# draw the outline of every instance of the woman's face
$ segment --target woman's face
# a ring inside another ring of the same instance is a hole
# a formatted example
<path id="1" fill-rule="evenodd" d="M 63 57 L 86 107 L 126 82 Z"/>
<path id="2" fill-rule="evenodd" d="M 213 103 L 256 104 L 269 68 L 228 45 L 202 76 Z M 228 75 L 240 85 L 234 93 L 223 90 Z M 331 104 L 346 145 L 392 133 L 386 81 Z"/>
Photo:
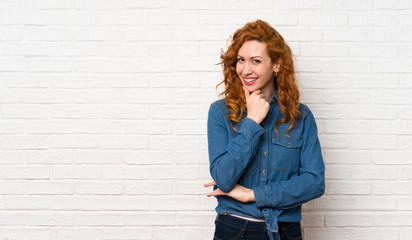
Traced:
<path id="1" fill-rule="evenodd" d="M 274 85 L 273 76 L 274 78 L 274 72 L 279 72 L 280 64 L 272 63 L 266 49 L 266 43 L 256 41 L 255 39 L 250 41 L 246 41 L 239 50 L 237 58 L 236 71 L 244 87 L 246 87 L 251 93 L 255 91 L 260 89 L 264 94 L 273 94 L 275 90 Z M 270 98 L 272 96 L 265 96 Z"/>

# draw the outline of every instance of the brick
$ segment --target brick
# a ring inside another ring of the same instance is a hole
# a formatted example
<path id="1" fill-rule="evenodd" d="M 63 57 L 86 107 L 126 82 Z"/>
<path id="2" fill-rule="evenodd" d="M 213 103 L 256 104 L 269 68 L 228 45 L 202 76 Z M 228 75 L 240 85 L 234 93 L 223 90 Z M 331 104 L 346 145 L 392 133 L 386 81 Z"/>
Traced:
<path id="1" fill-rule="evenodd" d="M 124 160 L 124 155 L 121 151 L 101 150 L 98 151 L 94 150 L 76 150 L 73 154 L 73 158 L 76 163 L 87 164 L 106 164 L 111 163 L 115 164 L 122 163 Z"/>
<path id="2" fill-rule="evenodd" d="M 408 9 L 412 8 L 412 4 L 410 1 L 400 0 L 394 0 L 390 2 L 389 2 L 382 0 L 375 0 L 374 3 L 374 8 L 377 9 L 397 9 L 401 10 L 404 9 Z"/>
<path id="3" fill-rule="evenodd" d="M 115 0 L 79 0 L 75 0 L 74 3 L 77 9 L 94 9 L 92 10 L 98 9 L 102 10 L 106 9 L 110 10 L 117 9 L 122 9 L 123 1 Z"/>
<path id="4" fill-rule="evenodd" d="M 176 185 L 175 189 L 175 193 L 181 195 L 195 195 L 206 196 L 206 194 L 212 191 L 211 188 L 206 188 L 202 185 L 206 182 L 193 182 L 189 183 L 180 183 Z"/>
<path id="5" fill-rule="evenodd" d="M 27 184 L 27 193 L 33 195 L 50 195 L 48 194 L 55 195 L 70 194 L 74 194 L 74 184 L 72 183 L 61 182 L 39 181 L 32 181 L 28 183 Z"/>
<path id="6" fill-rule="evenodd" d="M 208 212 L 210 213 L 178 213 L 176 217 L 176 225 L 181 226 L 210 226 L 211 223 L 213 223 L 216 217 L 216 213 L 212 212 Z"/>
<path id="7" fill-rule="evenodd" d="M 324 226 L 325 218 L 323 214 L 307 212 L 308 213 L 302 213 L 302 218 L 301 223 L 303 228 L 316 227 L 322 227 Z"/>
<path id="8" fill-rule="evenodd" d="M 154 104 L 152 103 L 161 104 L 169 104 L 173 102 L 173 95 L 171 91 L 154 89 L 141 90 L 131 89 L 124 92 L 124 101 L 128 103 L 137 103 L 141 104 L 143 103 Z"/>
<path id="9" fill-rule="evenodd" d="M 22 181 L 15 180 L 17 181 L 10 180 L 4 181 L 0 182 L 0 194 L 5 195 L 20 195 L 25 194 L 26 190 L 25 189 L 25 183 Z M 1 223 L 2 221 L 0 216 L 0 225 L 4 225 Z M 1 206 L 2 209 L 5 207 Z M 3 203 L 0 205 L 4 205 Z"/>
<path id="10" fill-rule="evenodd" d="M 387 151 L 389 150 L 383 151 L 379 149 L 379 151 L 373 152 L 372 155 L 373 162 L 377 164 L 386 164 L 391 165 L 395 164 L 400 165 L 407 165 L 412 163 L 412 159 L 410 157 L 412 153 L 409 149 L 405 151 Z"/>
<path id="11" fill-rule="evenodd" d="M 146 196 L 138 197 L 120 196 L 122 197 L 106 197 L 102 198 L 102 209 L 109 210 L 149 210 L 150 206 L 150 198 Z"/>
<path id="12" fill-rule="evenodd" d="M 172 123 L 169 121 L 162 121 L 156 120 L 148 122 L 147 120 L 135 120 L 137 121 L 125 122 L 124 131 L 129 134 L 171 134 L 172 132 Z"/>
<path id="13" fill-rule="evenodd" d="M 124 60 L 124 72 L 131 73 L 163 73 L 172 72 L 173 66 L 173 62 L 168 58 L 159 58 L 155 59 L 147 58 L 139 58 L 137 59 L 128 59 Z"/>
<path id="14" fill-rule="evenodd" d="M 164 227 L 166 228 L 158 228 L 156 232 L 155 230 L 153 234 L 155 239 L 163 240 L 172 239 L 188 240 L 195 239 L 202 235 L 202 229 L 204 228 L 190 228 L 184 227 L 176 229 L 177 228 Z"/>
<path id="15" fill-rule="evenodd" d="M 177 104 L 209 104 L 212 102 L 217 100 L 216 95 L 214 91 L 196 90 L 192 89 L 188 90 L 183 89 L 181 90 L 176 90 L 174 99 Z"/>
<path id="16" fill-rule="evenodd" d="M 116 105 L 112 106 L 104 106 L 100 108 L 101 113 L 101 117 L 104 119 L 147 119 L 149 115 L 149 110 L 147 107 L 137 106 L 130 105 L 130 106 L 125 105 L 121 105 L 117 106 Z"/>
<path id="17" fill-rule="evenodd" d="M 97 59 L 93 60 L 79 60 L 74 62 L 73 65 L 73 70 L 76 72 L 92 73 L 94 72 L 115 73 L 122 72 L 123 68 L 123 62 L 119 60 L 100 60 Z"/>
<path id="18" fill-rule="evenodd" d="M 215 9 L 223 9 L 224 3 L 224 2 L 216 0 L 207 1 L 207 2 L 200 0 L 175 0 L 174 3 L 174 8 L 177 9 L 189 9 L 193 10 L 202 9 L 208 10 Z"/>
<path id="19" fill-rule="evenodd" d="M 109 136 L 111 135 L 104 135 L 99 138 L 100 146 L 101 149 L 147 149 L 149 145 L 149 141 L 148 137 L 144 136 L 134 136 L 128 135 L 130 136 L 115 135 Z"/>
<path id="20" fill-rule="evenodd" d="M 381 136 L 377 135 L 373 136 L 369 135 L 370 136 L 364 136 L 358 135 L 360 136 L 352 136 L 350 141 L 349 143 L 349 147 L 355 149 L 395 149 L 396 147 L 396 137 L 392 136 Z"/>
<path id="21" fill-rule="evenodd" d="M 347 88 L 349 84 L 349 83 L 348 79 L 345 79 L 341 77 L 327 76 L 323 76 L 321 77 L 316 74 L 312 75 L 308 73 L 300 80 L 300 86 L 299 86 L 302 90 L 302 95 L 305 94 L 307 95 L 312 92 L 312 93 L 322 95 L 320 94 L 324 91 L 307 91 L 310 89 L 328 89 Z M 307 97 L 309 102 L 311 99 L 312 103 L 317 98 L 311 98 Z M 320 99 L 319 102 L 324 101 L 325 99 L 319 96 Z"/>
<path id="22" fill-rule="evenodd" d="M 349 49 L 349 45 L 345 43 L 302 43 L 301 46 L 300 52 L 302 57 L 328 56 L 326 57 L 339 56 L 348 56 Z"/>
<path id="23" fill-rule="evenodd" d="M 311 110 L 318 120 L 319 119 L 346 119 L 348 115 L 348 111 L 345 107 L 341 106 L 333 105 L 334 106 L 328 105 L 312 105 L 310 106 Z"/>
<path id="24" fill-rule="evenodd" d="M 51 147 L 54 148 L 97 148 L 99 144 L 99 140 L 97 136 L 87 135 L 53 135 L 51 138 Z"/>
<path id="25" fill-rule="evenodd" d="M 72 60 L 68 59 L 59 59 L 53 58 L 55 59 L 43 58 L 29 58 L 31 59 L 26 59 L 26 70 L 30 72 L 68 72 L 72 71 L 73 67 L 73 63 Z"/>
<path id="26" fill-rule="evenodd" d="M 305 238 L 309 240 L 326 240 L 331 239 L 338 240 L 351 239 L 355 239 L 361 237 L 367 239 L 377 239 L 388 240 L 393 239 L 393 236 L 397 236 L 399 232 L 397 229 L 383 228 L 371 228 L 348 227 L 346 228 L 311 228 L 305 229 Z"/>
<path id="27" fill-rule="evenodd" d="M 305 58 L 297 58 L 295 64 L 297 71 L 301 73 L 318 73 L 322 71 L 322 62 L 318 61 L 313 61 L 313 59 Z"/>
<path id="28" fill-rule="evenodd" d="M 324 63 L 322 66 L 324 72 L 331 73 L 346 73 L 350 72 L 355 73 L 371 73 L 372 71 L 372 62 L 368 61 L 352 61 L 348 62 L 347 60 L 336 60 L 336 61 Z"/>
<path id="29" fill-rule="evenodd" d="M 105 56 L 114 56 L 118 57 L 123 56 L 133 57 L 144 56 L 148 56 L 149 54 L 149 48 L 147 44 L 142 44 L 141 42 L 137 42 L 135 43 L 109 43 L 101 44 L 99 49 L 100 55 Z"/>
<path id="30" fill-rule="evenodd" d="M 349 179 L 350 177 L 350 166 L 342 164 L 336 164 L 330 165 L 330 164 L 325 167 L 327 167 L 327 171 L 325 171 L 325 178 L 328 179 Z"/>
<path id="31" fill-rule="evenodd" d="M 401 111 L 401 119 L 412 119 L 412 107 L 410 107 L 406 106 L 402 108 Z"/>
<path id="32" fill-rule="evenodd" d="M 198 23 L 199 21 L 199 16 L 197 13 L 193 12 L 183 11 L 157 10 L 153 10 L 150 15 L 149 18 L 149 23 L 155 25 L 193 25 Z"/>
<path id="33" fill-rule="evenodd" d="M 129 164 L 150 164 L 148 165 L 155 164 L 168 164 L 172 163 L 172 153 L 168 151 L 162 151 L 158 150 L 154 151 L 145 151 L 147 150 L 139 151 L 131 151 L 129 150 L 124 153 L 125 162 Z"/>
<path id="34" fill-rule="evenodd" d="M 3 42 L 1 46 L 1 51 L 3 56 L 49 56 L 50 54 L 50 45 L 49 43 L 39 42 Z"/>
<path id="35" fill-rule="evenodd" d="M 181 119 L 181 120 L 186 119 L 197 119 L 199 116 L 199 109 L 194 107 L 188 106 L 182 107 L 184 106 L 171 106 L 169 107 L 156 107 L 152 110 L 151 117 L 154 119 L 168 119 L 172 120 Z"/>
<path id="36" fill-rule="evenodd" d="M 325 4 L 325 8 L 328 10 L 337 10 L 341 11 L 345 10 L 354 11 L 363 11 L 372 9 L 372 7 L 373 3 L 369 0 L 338 0 L 334 1 L 326 1 Z"/>
<path id="37" fill-rule="evenodd" d="M 412 209 L 411 200 L 412 202 L 412 197 L 408 196 L 399 196 L 397 202 L 398 202 L 398 206 L 399 210 L 406 210 L 410 211 Z"/>
<path id="38" fill-rule="evenodd" d="M 363 121 L 343 120 L 327 120 L 329 121 L 325 121 L 325 133 L 329 133 L 358 134 L 364 134 L 371 133 L 371 124 L 369 121 L 361 120 Z"/>
<path id="39" fill-rule="evenodd" d="M 301 42 L 299 41 L 311 42 L 322 41 L 324 37 L 324 33 L 320 29 L 308 28 L 303 28 L 282 27 L 278 27 L 277 30 L 284 38 L 287 42 L 291 42 L 296 41 Z"/>
<path id="40" fill-rule="evenodd" d="M 130 41 L 147 41 L 160 40 L 164 41 L 171 40 L 173 35 L 172 28 L 168 27 L 158 26 L 153 26 L 148 27 L 126 27 L 124 30 L 124 36 L 125 40 Z"/>
<path id="41" fill-rule="evenodd" d="M 83 57 L 88 56 L 97 56 L 99 53 L 99 48 L 98 44 L 85 42 L 86 43 L 52 43 L 50 46 L 50 55 L 53 56 L 67 56 L 71 57 L 75 56 L 79 56 Z"/>
<path id="42" fill-rule="evenodd" d="M 6 151 L 2 149 L 2 150 L 0 153 L 0 165 L 6 164 L 11 165 L 16 165 L 24 163 L 26 158 L 26 155 L 24 151 L 14 151 L 16 150 L 10 151 Z"/>
<path id="43" fill-rule="evenodd" d="M 371 188 L 372 190 L 371 183 L 355 181 L 357 182 L 349 181 L 335 181 L 329 180 L 327 185 L 326 186 L 326 191 L 325 191 L 327 195 L 368 195 L 372 193 Z"/>
<path id="44" fill-rule="evenodd" d="M 76 121 L 75 128 L 75 132 L 78 133 L 93 133 L 118 134 L 123 133 L 123 125 L 121 122 L 117 121 L 106 121 L 102 120 L 98 121 L 90 120 L 86 120 L 84 121 Z"/>
<path id="45" fill-rule="evenodd" d="M 159 150 L 192 150 L 197 149 L 199 145 L 199 141 L 198 138 L 194 137 L 182 136 L 151 136 L 150 139 L 150 144 L 149 144 L 151 148 Z"/>
<path id="46" fill-rule="evenodd" d="M 68 41 L 72 40 L 72 31 L 71 29 L 63 28 L 41 27 L 26 27 L 24 33 L 24 38 L 25 40 L 34 41 Z"/>
<path id="47" fill-rule="evenodd" d="M 190 179 L 197 179 L 199 176 L 199 168 L 197 167 L 187 167 L 177 166 L 179 167 L 171 166 L 164 166 L 160 167 L 152 167 L 151 171 L 151 175 L 153 179 L 173 179 L 177 180 Z"/>
<path id="48" fill-rule="evenodd" d="M 373 227 L 374 223 L 374 217 L 375 213 L 345 213 L 333 212 L 325 215 L 325 225 L 328 227 Z"/>
<path id="49" fill-rule="evenodd" d="M 410 94 L 410 90 L 401 90 L 397 89 L 391 90 L 389 89 L 384 91 L 380 90 L 381 91 L 375 91 L 375 95 L 374 102 L 380 104 L 391 104 L 395 105 L 404 104 L 411 104 L 412 102 L 412 97 Z M 391 106 L 394 107 L 396 106 Z"/>
<path id="50" fill-rule="evenodd" d="M 352 88 L 397 88 L 398 84 L 398 80 L 396 76 L 387 76 L 365 75 L 357 75 L 355 76 L 351 76 L 349 80 L 349 87 Z M 356 52 L 362 52 L 360 49 Z"/>
<path id="51" fill-rule="evenodd" d="M 21 0 L 7 0 L 0 2 L 0 9 L 19 9 L 24 8 L 25 4 L 25 1 Z"/>
<path id="52" fill-rule="evenodd" d="M 126 215 L 122 214 L 106 213 L 84 213 L 86 214 L 81 214 L 76 217 L 76 224 L 79 226 L 125 226 L 126 222 Z"/>
<path id="53" fill-rule="evenodd" d="M 97 103 L 106 104 L 110 104 L 121 103 L 123 100 L 122 92 L 119 90 L 77 90 L 73 92 L 73 94 L 74 102 L 83 104 L 84 103 L 89 104 L 87 103 L 93 104 Z"/>
<path id="54" fill-rule="evenodd" d="M 349 144 L 350 140 L 348 136 L 342 135 L 320 135 L 319 133 L 319 140 L 321 144 L 322 147 L 327 148 L 335 148 L 339 149 L 343 148 L 347 148 Z"/>
<path id="55" fill-rule="evenodd" d="M 152 229 L 142 228 L 129 228 L 131 227 L 123 228 L 119 228 L 113 227 L 115 228 L 103 228 L 102 233 L 103 239 L 111 239 L 126 240 L 135 238 L 138 235 L 139 239 L 146 240 L 152 239 Z"/>
<path id="56" fill-rule="evenodd" d="M 249 12 L 248 21 L 252 21 L 260 19 L 267 21 L 270 24 L 276 28 L 278 26 L 293 26 L 298 24 L 298 16 L 296 12 L 290 11 L 284 11 L 286 12 L 280 11 L 275 14 L 271 11 L 260 10 L 256 11 L 250 10 L 247 12 Z"/>
<path id="57" fill-rule="evenodd" d="M 51 25 L 55 25 L 82 26 L 97 25 L 98 23 L 98 16 L 97 12 L 93 11 L 76 11 L 68 10 L 66 11 L 51 11 L 50 18 L 50 23 Z"/>
<path id="58" fill-rule="evenodd" d="M 0 78 L 0 86 L 6 88 L 47 88 L 49 85 L 50 80 L 50 76 L 48 74 L 36 73 L 23 73 L 19 72 L 21 73 L 2 73 L 2 78 Z"/>
<path id="59" fill-rule="evenodd" d="M 144 25 L 148 23 L 149 12 L 147 11 L 126 10 L 122 9 L 124 10 L 116 11 L 100 12 L 98 16 L 98 21 L 99 25 L 104 25 L 102 26 L 110 25 L 114 25 L 118 26 L 125 25 Z"/>
<path id="60" fill-rule="evenodd" d="M 324 196 L 321 198 L 311 201 L 303 206 L 303 210 L 318 211 L 328 210 L 339 211 L 343 210 L 348 211 L 373 211 L 371 210 L 379 211 L 383 211 L 387 210 L 389 211 L 393 211 L 397 209 L 396 202 L 396 197 L 388 195 L 386 196 L 376 196 L 372 195 L 368 196 L 344 196 L 346 195 L 338 196 Z"/>
<path id="61" fill-rule="evenodd" d="M 412 184 L 411 182 L 403 181 L 392 181 L 390 182 L 377 182 L 372 184 L 372 188 L 373 194 L 377 195 L 379 194 L 384 195 L 388 194 L 397 195 L 411 195 L 412 193 Z"/>
<path id="62" fill-rule="evenodd" d="M 400 179 L 412 179 L 412 167 L 400 167 L 398 170 L 398 175 Z"/>
<path id="63" fill-rule="evenodd" d="M 13 28 L 5 27 L 0 27 L 0 40 L 23 40 L 24 36 L 24 29 L 23 27 L 19 28 L 17 27 Z"/>
<path id="64" fill-rule="evenodd" d="M 304 12 L 300 14 L 299 15 L 299 19 L 302 25 L 305 26 L 344 26 L 348 24 L 348 15 L 345 13 L 334 12 L 312 11 Z"/>
<path id="65" fill-rule="evenodd" d="M 275 6 L 276 9 L 289 10 L 289 9 L 302 10 L 308 10 L 321 9 L 323 4 L 322 5 L 322 1 L 318 0 L 310 1 L 311 2 L 300 0 L 294 0 L 290 1 L 284 0 L 280 0 L 279 2 L 278 0 Z"/>
<path id="66" fill-rule="evenodd" d="M 75 28 L 74 31 L 73 36 L 75 40 L 80 41 L 118 41 L 122 40 L 123 35 L 122 31 L 123 30 L 118 27 L 107 27 L 103 28 Z"/>
<path id="67" fill-rule="evenodd" d="M 53 233 L 52 229 L 48 228 L 28 228 L 19 227 L 15 228 L 10 228 L 5 231 L 6 233 L 5 232 L 6 239 L 10 239 L 29 240 L 37 240 L 52 239 Z"/>
<path id="68" fill-rule="evenodd" d="M 174 126 L 174 133 L 177 135 L 197 135 L 201 134 L 205 135 L 206 134 L 206 130 L 207 122 L 203 120 L 199 121 L 185 120 L 181 120 L 183 121 L 175 121 Z"/>
<path id="69" fill-rule="evenodd" d="M 359 27 L 360 28 L 353 28 L 344 27 L 340 28 L 329 28 L 325 30 L 325 40 L 328 41 L 333 41 L 352 42 L 368 42 L 372 40 L 372 33 L 371 29 Z"/>
<path id="70" fill-rule="evenodd" d="M 25 132 L 25 123 L 21 121 L 17 120 L 3 120 L 1 121 L 0 122 L 0 133 L 3 134 L 16 134 L 20 133 L 20 134 Z"/>
<path id="71" fill-rule="evenodd" d="M 165 212 L 145 212 L 141 213 L 132 213 L 128 215 L 128 225 L 131 226 L 148 226 L 152 225 L 163 226 L 167 226 L 174 223 L 175 221 L 176 215 L 175 213 Z"/>
<path id="72" fill-rule="evenodd" d="M 176 27 L 175 30 L 175 37 L 177 40 L 186 41 L 197 41 L 195 40 L 204 41 L 223 40 L 222 30 L 217 29 L 209 27 L 201 27 L 203 28 L 195 27 L 189 27 L 185 26 L 187 27 Z"/>
<path id="73" fill-rule="evenodd" d="M 97 77 L 93 76 L 88 76 L 73 74 L 66 74 L 63 76 L 54 76 L 51 81 L 51 87 L 54 89 L 58 88 L 69 89 L 74 89 L 81 88 L 81 89 L 98 87 L 99 85 L 99 81 Z"/>
<path id="74" fill-rule="evenodd" d="M 206 151 L 202 152 L 198 151 L 177 151 L 179 152 L 175 152 L 174 157 L 175 162 L 178 164 L 195 164 L 208 163 L 209 159 L 208 158 L 208 152 Z"/>
<path id="75" fill-rule="evenodd" d="M 409 237 L 410 239 L 410 237 L 412 233 L 412 228 L 403 228 L 405 229 L 401 229 L 400 232 L 400 239 L 403 240 L 407 240 Z"/>
<path id="76" fill-rule="evenodd" d="M 12 212 L 4 212 L 0 213 L 0 225 L 5 226 L 14 226 L 12 225 L 18 226 L 22 226 L 26 224 L 27 214 L 25 213 L 10 211 Z"/>
<path id="77" fill-rule="evenodd" d="M 43 212 L 39 213 L 32 213 L 28 214 L 28 225 L 31 226 L 48 226 L 52 227 L 57 226 L 74 226 L 76 217 L 73 213 L 55 212 Z"/>
<path id="78" fill-rule="evenodd" d="M 123 184 L 120 182 L 114 182 L 100 181 L 98 182 L 79 182 L 75 183 L 75 190 L 76 194 L 83 195 L 119 195 L 123 193 Z"/>
<path id="79" fill-rule="evenodd" d="M 163 195 L 167 195 L 172 193 L 173 189 L 173 185 L 171 182 L 167 181 L 145 181 L 140 180 L 136 181 L 129 181 L 125 182 L 124 189 L 124 193 L 130 195 Z"/>
<path id="80" fill-rule="evenodd" d="M 25 64 L 24 60 L 20 58 L 1 58 L 0 61 L 0 71 L 10 72 L 14 72 L 23 71 Z"/>
<path id="81" fill-rule="evenodd" d="M 99 77 L 100 87 L 103 88 L 139 88 L 148 87 L 149 85 L 149 75 L 145 73 L 123 73 L 119 74 L 116 74 L 116 77 L 111 76 L 107 75 L 103 75 Z"/>
<path id="82" fill-rule="evenodd" d="M 412 14 L 408 13 L 403 13 L 405 14 L 402 14 L 401 13 L 400 18 L 401 16 L 400 21 L 403 26 L 411 26 L 412 24 Z"/>
<path id="83" fill-rule="evenodd" d="M 160 43 L 155 42 L 150 44 L 149 47 L 145 47 L 146 51 L 148 48 L 150 56 L 169 56 L 173 57 L 177 55 L 182 56 L 195 56 L 199 54 L 199 43 L 195 42 L 187 41 L 177 41 L 175 42 L 170 43 L 158 42 Z M 169 75 L 176 79 L 178 77 L 172 75 L 172 74 Z M 174 82 L 170 79 L 164 79 L 172 82 Z M 214 53 L 218 53 L 220 51 L 218 51 Z"/>
<path id="84" fill-rule="evenodd" d="M 27 3 L 26 4 L 26 8 L 31 9 L 67 9 L 72 7 L 72 1 L 70 0 L 64 0 L 56 2 L 57 1 L 47 0 L 33 0 Z"/>
<path id="85" fill-rule="evenodd" d="M 148 179 L 149 175 L 149 168 L 147 167 L 137 166 L 113 166 L 109 165 L 102 168 L 102 178 L 105 179 Z"/>
<path id="86" fill-rule="evenodd" d="M 23 135 L 21 136 L 2 136 L 1 140 L 2 142 L 2 149 L 17 150 L 22 149 L 20 150 L 26 149 L 24 150 L 31 149 L 48 149 L 50 145 L 50 140 L 49 136 L 40 136 L 42 135 L 36 136 Z"/>
<path id="87" fill-rule="evenodd" d="M 47 12 L 37 11 L 8 11 L 3 13 L 0 19 L 3 25 L 47 25 L 48 23 L 48 17 Z"/>
<path id="88" fill-rule="evenodd" d="M 375 222 L 375 226 L 397 226 L 401 225 L 406 226 L 411 226 L 412 224 L 412 217 L 410 213 L 379 213 L 376 215 Z"/>
<path id="89" fill-rule="evenodd" d="M 53 209 L 64 210 L 83 210 L 88 211 L 97 210 L 101 209 L 101 199 L 96 197 L 84 196 L 86 197 L 72 196 L 57 196 L 53 198 Z"/>
<path id="90" fill-rule="evenodd" d="M 369 12 L 365 14 L 365 12 L 357 12 L 349 13 L 349 25 L 354 26 L 393 26 L 397 25 L 398 21 L 398 17 L 396 13 L 394 12 L 383 12 L 377 11 L 375 12 Z"/>
<path id="91" fill-rule="evenodd" d="M 384 56 L 389 57 L 393 57 L 397 56 L 398 52 L 398 46 L 397 46 L 390 44 L 378 44 L 362 43 L 360 44 L 350 44 L 350 54 L 351 56 L 372 57 L 382 57 Z"/>
<path id="92" fill-rule="evenodd" d="M 379 121 L 373 121 L 371 126 L 372 130 L 373 133 L 380 134 L 400 134 L 398 135 L 407 134 L 412 134 L 412 121 L 388 121 L 383 120 Z"/>
<path id="93" fill-rule="evenodd" d="M 323 154 L 325 163 L 349 164 L 354 164 L 359 163 L 368 164 L 372 162 L 372 157 L 370 151 L 366 150 L 357 150 L 337 149 L 339 150 L 333 149 L 324 149 Z"/>
<path id="94" fill-rule="evenodd" d="M 360 166 L 352 167 L 351 170 L 351 179 L 371 179 L 378 180 L 391 179 L 395 179 L 397 174 L 396 168 L 392 167 L 384 166 L 374 166 L 368 165 L 370 166 Z"/>
<path id="95" fill-rule="evenodd" d="M 219 24 L 223 23 L 228 24 L 237 24 L 247 22 L 248 19 L 248 15 L 241 13 L 226 12 L 216 11 L 206 11 L 208 12 L 200 13 L 200 23 L 203 24 Z"/>
<path id="96" fill-rule="evenodd" d="M 60 228 L 62 227 L 58 228 L 55 228 L 54 233 L 55 239 L 58 240 L 81 240 L 85 239 L 92 240 L 101 240 L 102 230 L 94 227 L 90 228 L 86 227 L 82 228 L 80 227 Z"/>
<path id="97" fill-rule="evenodd" d="M 172 6 L 172 0 L 155 0 L 148 2 L 144 1 L 126 0 L 124 2 L 124 7 L 127 8 L 145 8 L 143 9 L 150 8 L 171 8 Z"/>
<path id="98" fill-rule="evenodd" d="M 26 161 L 29 164 L 69 164 L 73 162 L 73 155 L 71 150 L 32 150 L 27 152 L 27 156 Z"/>
<path id="99" fill-rule="evenodd" d="M 46 90 L 27 90 L 25 93 L 25 99 L 26 103 L 43 104 L 65 103 L 73 103 L 73 95 L 71 91 L 63 90 L 52 90 L 54 91 Z"/>
<path id="100" fill-rule="evenodd" d="M 412 28 L 401 28 L 403 29 L 392 27 L 384 27 L 380 28 L 375 28 L 373 34 L 373 40 L 377 42 L 395 42 L 399 43 L 406 42 L 410 42 L 412 39 Z"/>
<path id="101" fill-rule="evenodd" d="M 97 166 L 90 166 L 86 165 L 74 166 L 60 165 L 62 166 L 53 166 L 53 179 L 97 179 L 101 178 L 101 167 Z"/>
<path id="102" fill-rule="evenodd" d="M 41 197 L 37 196 L 23 197 L 14 196 L 12 197 L 10 196 L 5 198 L 5 209 L 12 210 L 43 210 L 50 209 L 51 207 L 51 202 L 52 202 L 50 197 L 42 196 Z"/>
<path id="103" fill-rule="evenodd" d="M 200 198 L 198 197 L 191 197 L 185 196 L 187 197 L 152 197 L 151 206 L 153 210 L 182 210 L 186 211 L 191 210 L 195 210 L 199 209 L 200 203 Z M 168 202 L 168 205 L 163 203 Z"/>
<path id="104" fill-rule="evenodd" d="M 350 118 L 355 119 L 363 119 L 376 120 L 380 119 L 385 120 L 392 120 L 396 118 L 398 110 L 392 106 L 383 106 L 369 105 L 366 105 L 362 106 L 351 106 L 350 111 L 349 109 Z"/>
<path id="105" fill-rule="evenodd" d="M 52 114 L 53 118 L 75 119 L 97 119 L 99 116 L 99 111 L 98 107 L 91 105 L 60 105 L 58 106 L 54 106 L 52 110 Z"/>

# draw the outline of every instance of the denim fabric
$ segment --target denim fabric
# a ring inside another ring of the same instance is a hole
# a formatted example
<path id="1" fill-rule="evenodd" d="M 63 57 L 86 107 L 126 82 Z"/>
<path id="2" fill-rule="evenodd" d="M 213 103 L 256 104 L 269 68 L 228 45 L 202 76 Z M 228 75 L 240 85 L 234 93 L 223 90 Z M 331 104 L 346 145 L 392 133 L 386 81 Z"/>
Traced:
<path id="1" fill-rule="evenodd" d="M 266 229 L 265 223 L 261 223 L 253 222 L 237 218 L 232 216 L 226 215 L 218 215 L 215 222 L 215 229 L 214 240 L 226 240 L 230 239 L 233 240 L 237 239 L 252 240 L 268 240 L 270 239 Z M 301 229 L 300 222 L 286 223 L 288 222 L 279 222 L 279 233 L 282 240 L 302 240 L 302 234 Z"/>
<path id="2" fill-rule="evenodd" d="M 302 104 L 299 105 L 300 115 L 296 120 L 296 125 L 285 135 L 290 123 L 285 123 L 278 125 L 278 135 L 275 131 L 275 123 L 284 117 L 280 110 L 275 93 L 270 102 L 270 109 L 265 119 L 260 125 L 245 116 L 235 127 L 237 132 L 232 129 L 231 123 L 227 118 L 228 110 L 224 100 L 217 101 L 210 105 L 208 120 L 208 145 L 211 175 L 221 190 L 228 193 L 237 183 L 243 186 L 254 190 L 256 202 L 248 203 L 242 203 L 226 196 L 217 196 L 218 204 L 216 210 L 218 214 L 228 213 L 257 218 L 264 218 L 271 232 L 277 232 L 277 222 L 299 222 L 301 218 L 301 204 L 323 195 L 325 186 L 324 175 L 324 167 L 315 119 L 308 107 Z"/>

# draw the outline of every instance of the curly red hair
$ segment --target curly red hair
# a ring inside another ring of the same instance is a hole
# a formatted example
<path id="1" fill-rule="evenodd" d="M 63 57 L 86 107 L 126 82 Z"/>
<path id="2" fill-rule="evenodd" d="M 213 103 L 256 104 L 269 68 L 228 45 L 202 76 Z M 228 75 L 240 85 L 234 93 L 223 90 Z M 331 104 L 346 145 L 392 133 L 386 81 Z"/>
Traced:
<path id="1" fill-rule="evenodd" d="M 295 125 L 295 119 L 300 115 L 299 106 L 299 91 L 296 84 L 293 58 L 291 49 L 286 43 L 282 36 L 272 27 L 266 21 L 258 20 L 247 24 L 242 28 L 237 30 L 234 34 L 231 43 L 226 52 L 222 50 L 220 63 L 223 69 L 224 80 L 216 86 L 224 84 L 224 90 L 220 95 L 225 97 L 225 101 L 229 111 L 228 118 L 232 123 L 232 126 L 235 131 L 234 125 L 242 119 L 246 104 L 244 93 L 242 87 L 242 83 L 236 72 L 237 56 L 239 50 L 245 41 L 255 40 L 266 43 L 267 52 L 272 62 L 280 62 L 280 70 L 274 80 L 278 98 L 278 103 L 284 118 L 276 122 L 275 129 L 278 135 L 277 126 L 282 123 L 290 122 L 291 124 L 287 130 L 286 135 Z"/>

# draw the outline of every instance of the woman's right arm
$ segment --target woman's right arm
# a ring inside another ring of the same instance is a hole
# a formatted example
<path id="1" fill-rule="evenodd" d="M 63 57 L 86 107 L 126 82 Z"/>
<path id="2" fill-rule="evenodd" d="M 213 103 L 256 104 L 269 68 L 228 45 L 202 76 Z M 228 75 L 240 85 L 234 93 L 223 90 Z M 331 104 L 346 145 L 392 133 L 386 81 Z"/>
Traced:
<path id="1" fill-rule="evenodd" d="M 264 129 L 253 120 L 245 117 L 237 131 L 233 137 L 229 137 L 231 125 L 226 115 L 221 100 L 212 104 L 209 110 L 207 128 L 210 169 L 211 175 L 218 187 L 224 192 L 229 192 L 235 187 L 239 179 L 244 173 L 257 150 L 260 136 L 264 133 Z"/>

